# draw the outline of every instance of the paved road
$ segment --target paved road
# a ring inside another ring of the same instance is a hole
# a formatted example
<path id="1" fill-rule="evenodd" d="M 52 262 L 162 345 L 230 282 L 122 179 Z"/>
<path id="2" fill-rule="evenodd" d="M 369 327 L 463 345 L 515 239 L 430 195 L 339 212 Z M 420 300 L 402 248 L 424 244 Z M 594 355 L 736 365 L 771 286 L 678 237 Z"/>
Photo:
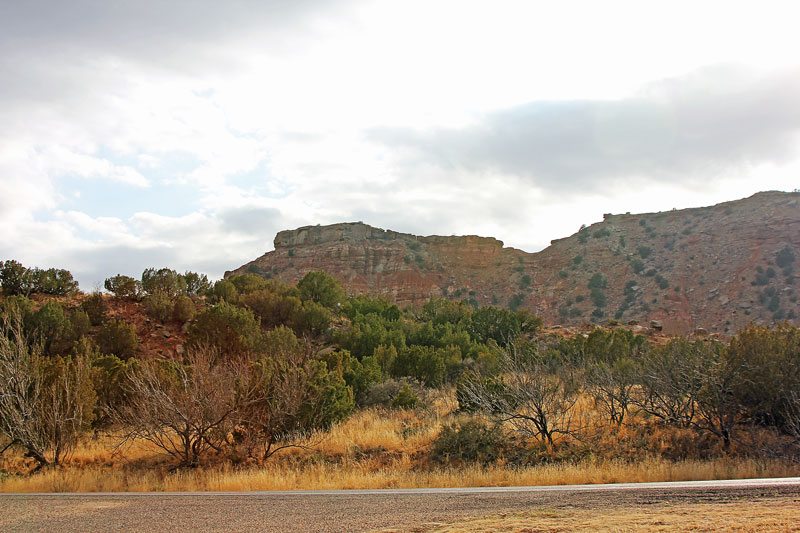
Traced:
<path id="1" fill-rule="evenodd" d="M 775 479 L 539 487 L 501 487 L 454 489 L 412 489 L 269 492 L 144 493 L 32 494 L 0 494 L 0 531 L 259 531 L 364 531 L 384 528 L 423 531 L 429 526 L 482 515 L 523 511 L 539 507 L 552 508 L 577 507 L 589 509 L 608 510 L 616 506 L 647 505 L 666 502 L 727 502 L 770 497 L 800 497 L 800 478 Z"/>

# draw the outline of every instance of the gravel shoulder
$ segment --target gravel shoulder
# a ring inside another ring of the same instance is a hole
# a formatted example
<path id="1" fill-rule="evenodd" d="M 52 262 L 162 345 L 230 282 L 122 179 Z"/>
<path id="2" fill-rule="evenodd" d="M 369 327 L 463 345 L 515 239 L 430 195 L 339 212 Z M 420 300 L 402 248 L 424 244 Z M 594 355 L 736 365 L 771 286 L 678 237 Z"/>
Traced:
<path id="1" fill-rule="evenodd" d="M 623 525 L 611 526 L 619 516 L 657 516 L 661 511 L 671 517 L 672 529 L 681 528 L 680 513 L 685 513 L 688 527 L 690 515 L 746 511 L 738 523 L 746 530 L 756 530 L 760 527 L 748 528 L 747 518 L 781 510 L 776 525 L 786 523 L 780 530 L 796 530 L 792 525 L 800 523 L 800 480 L 776 483 L 710 484 L 644 484 L 640 486 L 582 486 L 576 487 L 469 489 L 465 490 L 300 492 L 296 493 L 153 493 L 0 495 L 0 530 L 7 531 L 282 531 L 295 532 L 318 531 L 397 531 L 526 530 L 581 529 L 575 520 L 591 520 L 591 529 L 627 527 Z M 710 521 L 703 530 L 725 529 L 720 522 Z M 664 520 L 654 519 L 639 525 L 653 524 L 653 530 Z"/>

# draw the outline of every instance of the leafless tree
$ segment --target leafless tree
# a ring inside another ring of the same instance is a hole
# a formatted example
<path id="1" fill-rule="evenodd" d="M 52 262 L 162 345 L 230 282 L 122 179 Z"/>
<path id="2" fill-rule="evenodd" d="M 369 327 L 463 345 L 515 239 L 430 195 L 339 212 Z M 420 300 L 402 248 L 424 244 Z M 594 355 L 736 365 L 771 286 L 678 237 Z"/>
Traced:
<path id="1" fill-rule="evenodd" d="M 619 359 L 612 362 L 599 362 L 588 369 L 586 377 L 588 386 L 595 400 L 597 406 L 608 418 L 611 423 L 622 425 L 629 412 L 636 386 L 635 365 L 630 359 Z"/>
<path id="2" fill-rule="evenodd" d="M 696 402 L 699 393 L 703 386 L 702 375 L 697 369 L 698 357 L 696 347 L 684 339 L 670 341 L 668 345 L 654 349 L 646 357 L 638 369 L 637 378 L 640 386 L 635 389 L 632 402 L 637 408 L 667 423 L 682 427 L 690 427 L 695 420 Z"/>
<path id="3" fill-rule="evenodd" d="M 185 363 L 166 361 L 142 361 L 129 372 L 124 385 L 127 401 L 113 408 L 110 414 L 119 432 L 120 446 L 137 438 L 150 442 L 175 459 L 181 467 L 197 466 L 203 454 L 212 449 L 221 451 L 235 425 L 235 415 L 243 398 L 247 397 L 247 391 L 240 390 L 236 365 L 218 358 L 216 353 L 208 349 L 188 350 Z"/>
<path id="4" fill-rule="evenodd" d="M 538 353 L 535 347 L 529 344 L 524 347 L 513 344 L 501 351 L 498 377 L 494 378 L 478 372 L 471 374 L 464 383 L 460 392 L 466 401 L 483 411 L 500 423 L 509 423 L 517 432 L 553 445 L 558 438 L 566 435 L 579 436 L 582 426 L 577 419 L 573 408 L 578 400 L 579 390 L 574 369 L 547 361 Z"/>
<path id="5" fill-rule="evenodd" d="M 86 429 L 95 416 L 93 411 L 96 400 L 92 384 L 90 367 L 84 358 L 48 358 L 42 356 L 41 344 L 30 344 L 23 333 L 22 320 L 18 313 L 13 313 L 0 319 L 0 431 L 9 441 L 0 453 L 15 445 L 22 447 L 28 456 L 37 462 L 36 470 L 49 465 L 58 465 L 72 453 L 82 431 Z"/>

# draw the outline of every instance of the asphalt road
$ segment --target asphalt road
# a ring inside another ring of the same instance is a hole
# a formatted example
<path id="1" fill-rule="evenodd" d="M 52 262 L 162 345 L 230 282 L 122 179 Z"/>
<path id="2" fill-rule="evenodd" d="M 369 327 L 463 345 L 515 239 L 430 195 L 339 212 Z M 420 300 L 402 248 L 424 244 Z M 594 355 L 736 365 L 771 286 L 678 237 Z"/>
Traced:
<path id="1" fill-rule="evenodd" d="M 600 512 L 612 511 L 615 506 L 638 506 L 662 503 L 704 502 L 719 503 L 776 497 L 800 497 L 800 478 L 539 487 L 512 487 L 319 491 L 166 493 L 7 494 L 0 495 L 0 531 L 271 531 L 366 531 L 393 527 L 403 531 L 422 531 L 436 524 L 442 524 L 477 516 L 524 511 L 537 508 L 573 508 L 596 509 Z"/>

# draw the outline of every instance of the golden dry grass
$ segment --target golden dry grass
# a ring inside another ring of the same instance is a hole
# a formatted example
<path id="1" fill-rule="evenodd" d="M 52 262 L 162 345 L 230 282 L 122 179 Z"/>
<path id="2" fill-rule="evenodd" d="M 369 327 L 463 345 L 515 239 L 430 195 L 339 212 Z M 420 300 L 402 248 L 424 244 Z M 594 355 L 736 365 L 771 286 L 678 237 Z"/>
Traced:
<path id="1" fill-rule="evenodd" d="M 516 467 L 500 463 L 488 466 L 433 467 L 424 456 L 445 420 L 436 409 L 427 412 L 363 410 L 326 432 L 310 436 L 308 441 L 316 444 L 313 449 L 288 449 L 275 455 L 263 465 L 247 464 L 219 466 L 173 472 L 167 470 L 167 464 L 152 446 L 140 441 L 112 453 L 113 439 L 107 436 L 87 440 L 81 444 L 65 467 L 49 469 L 30 476 L 10 475 L 0 479 L 0 492 L 183 491 L 213 491 L 445 487 L 582 484 L 800 476 L 800 467 L 779 461 L 729 457 L 706 460 L 670 461 L 654 455 L 634 460 L 624 458 L 604 459 L 594 456 L 578 461 L 565 461 L 534 466 Z M 0 464 L 1 470 L 25 472 L 25 462 L 21 454 L 7 454 Z M 630 430 L 621 430 L 614 441 L 633 439 Z"/>

